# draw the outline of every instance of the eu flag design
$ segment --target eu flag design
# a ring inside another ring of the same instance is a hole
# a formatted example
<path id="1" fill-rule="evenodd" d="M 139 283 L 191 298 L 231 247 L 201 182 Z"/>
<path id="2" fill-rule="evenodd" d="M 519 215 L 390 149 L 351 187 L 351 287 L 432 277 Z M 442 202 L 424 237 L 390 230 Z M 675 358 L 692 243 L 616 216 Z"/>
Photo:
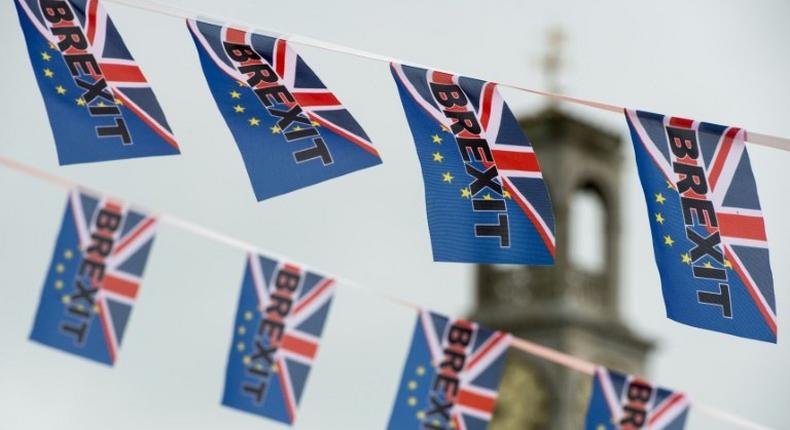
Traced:
<path id="1" fill-rule="evenodd" d="M 628 109 L 625 113 L 631 133 L 638 169 L 648 208 L 653 239 L 654 252 L 661 279 L 664 299 L 668 317 L 681 323 L 743 337 L 772 342 L 777 340 L 776 307 L 766 234 L 755 181 L 744 141 L 746 130 Z"/>
<path id="2" fill-rule="evenodd" d="M 115 362 L 138 292 L 155 233 L 156 218 L 129 208 L 124 204 L 107 198 L 97 197 L 75 190 L 70 194 L 42 293 L 30 340 L 109 365 Z"/>
<path id="3" fill-rule="evenodd" d="M 453 320 L 421 309 L 418 314 L 417 321 L 387 430 L 431 429 L 486 430 L 494 410 L 500 381 L 507 351 L 510 344 L 510 335 L 502 332 L 489 330 L 475 323 L 461 320 Z"/>
<path id="4" fill-rule="evenodd" d="M 585 430 L 635 430 L 639 429 L 662 430 L 683 430 L 690 406 L 688 398 L 683 394 L 655 386 L 648 382 L 630 375 L 621 374 L 599 366 L 593 377 L 593 386 L 585 422 Z"/>
<path id="5" fill-rule="evenodd" d="M 239 300 L 227 366 L 223 405 L 276 420 L 288 424 L 294 423 L 310 370 L 316 357 L 325 321 L 329 311 L 335 288 L 334 280 L 303 269 L 296 265 L 281 262 L 259 255 L 249 254 Z"/>
<path id="6" fill-rule="evenodd" d="M 256 197 L 259 201 L 286 193 L 381 163 L 380 157 L 362 128 L 332 92 L 328 90 L 315 73 L 284 40 L 225 26 L 220 26 L 188 19 L 187 24 L 194 39 L 206 79 L 219 109 L 232 133 L 242 156 Z"/>
<path id="7" fill-rule="evenodd" d="M 144 75 L 125 45 L 118 31 L 98 0 L 15 0 L 20 22 L 26 41 L 32 65 L 47 110 L 60 165 L 152 156 L 179 154 L 179 148 L 156 98 Z"/>
<path id="8" fill-rule="evenodd" d="M 553 265 L 555 248 L 554 221 L 550 200 L 533 147 L 521 130 L 514 116 L 500 95 L 494 83 L 393 63 L 391 67 L 415 143 L 423 174 L 426 204 L 434 261 Z"/>

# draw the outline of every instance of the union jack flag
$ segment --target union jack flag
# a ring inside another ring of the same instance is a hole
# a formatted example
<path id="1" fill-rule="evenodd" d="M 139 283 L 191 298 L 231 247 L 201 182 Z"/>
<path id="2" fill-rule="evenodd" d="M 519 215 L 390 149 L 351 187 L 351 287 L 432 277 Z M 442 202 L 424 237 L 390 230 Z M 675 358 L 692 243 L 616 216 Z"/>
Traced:
<path id="1" fill-rule="evenodd" d="M 475 323 L 461 320 L 455 320 L 420 309 L 388 427 L 388 430 L 427 429 L 485 430 L 494 411 L 505 359 L 510 343 L 510 335 L 502 332 L 489 330 Z"/>
<path id="2" fill-rule="evenodd" d="M 150 156 L 179 154 L 179 148 L 156 97 L 141 70 L 126 47 L 118 31 L 98 0 L 67 0 L 48 2 L 33 0 L 15 0 L 21 26 L 24 34 L 35 75 L 46 106 L 61 165 Z"/>
<path id="3" fill-rule="evenodd" d="M 765 226 L 754 177 L 744 142 L 747 131 L 741 129 L 628 109 L 626 115 L 634 146 L 638 168 L 648 207 L 653 237 L 655 257 L 660 273 L 664 298 L 669 318 L 689 325 L 760 340 L 775 342 L 777 332 L 776 307 Z"/>
<path id="4" fill-rule="evenodd" d="M 299 266 L 274 260 L 261 255 L 249 254 L 239 300 L 226 372 L 225 388 L 222 403 L 227 406 L 290 424 L 296 420 L 298 406 L 306 385 L 308 375 L 316 357 L 325 321 L 328 315 L 335 288 L 335 280 L 303 269 Z"/>
<path id="5" fill-rule="evenodd" d="M 94 196 L 75 190 L 70 193 L 62 224 L 42 293 L 31 336 L 31 340 L 109 365 L 116 361 L 121 343 L 138 294 L 148 256 L 155 236 L 156 218 L 129 208 L 126 204 L 107 198 Z"/>
<path id="6" fill-rule="evenodd" d="M 630 375 L 621 374 L 599 366 L 593 377 L 593 387 L 585 422 L 585 430 L 680 430 L 684 429 L 690 403 L 685 394 L 654 386 L 648 382 Z"/>
<path id="7" fill-rule="evenodd" d="M 531 264 L 553 264 L 555 250 L 554 219 L 550 200 L 534 150 L 494 83 L 393 63 L 391 67 L 414 139 L 423 174 L 426 204 L 434 258 L 438 261 Z M 448 107 L 447 94 L 455 94 L 455 104 Z"/>
<path id="8" fill-rule="evenodd" d="M 327 88 L 313 71 L 284 39 L 275 38 L 228 26 L 220 26 L 189 19 L 187 24 L 195 42 L 205 76 L 218 107 L 233 135 L 241 153 L 256 196 L 259 201 L 282 194 L 381 163 L 381 159 L 366 133 L 335 95 Z M 295 113 L 291 117 L 284 112 Z"/>

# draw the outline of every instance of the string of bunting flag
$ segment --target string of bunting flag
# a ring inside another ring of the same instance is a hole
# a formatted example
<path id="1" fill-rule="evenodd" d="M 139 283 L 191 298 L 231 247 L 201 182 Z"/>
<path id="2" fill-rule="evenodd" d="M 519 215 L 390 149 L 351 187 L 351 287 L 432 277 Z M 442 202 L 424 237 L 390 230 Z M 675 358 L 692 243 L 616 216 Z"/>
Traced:
<path id="1" fill-rule="evenodd" d="M 683 324 L 771 343 L 777 342 L 776 304 L 764 220 L 745 141 L 790 151 L 790 139 L 751 132 L 740 128 L 647 112 L 464 75 L 298 35 L 261 30 L 150 1 L 105 0 L 186 20 L 210 92 L 238 148 L 256 200 L 263 201 L 382 163 L 381 156 L 362 126 L 292 45 L 303 45 L 388 63 L 415 146 L 422 171 L 429 231 L 434 261 L 469 263 L 552 265 L 555 258 L 555 222 L 550 198 L 534 148 L 499 91 L 500 86 L 623 115 L 630 133 L 648 211 L 654 251 L 668 317 Z M 166 223 L 246 251 L 248 255 L 228 362 L 223 405 L 293 424 L 338 280 L 243 242 L 169 214 L 157 214 L 1 156 L 2 165 L 52 182 L 71 190 L 31 336 L 34 341 L 109 365 L 115 362 L 159 223 Z M 180 154 L 180 146 L 149 83 L 99 0 L 14 0 L 35 76 L 45 104 L 60 165 Z M 484 429 L 493 412 L 505 353 L 512 347 L 588 374 L 595 378 L 585 428 L 682 428 L 691 403 L 685 395 L 479 325 L 430 312 L 387 295 L 388 299 L 417 309 L 415 329 L 388 429 L 402 429 L 425 423 L 436 428 Z M 702 412 L 753 429 L 766 428 L 706 406 Z M 435 383 L 413 385 L 413 368 Z"/>
<path id="2" fill-rule="evenodd" d="M 94 361 L 114 364 L 155 234 L 156 224 L 163 223 L 246 252 L 248 259 L 234 327 L 258 326 L 263 333 L 280 333 L 278 342 L 266 343 L 266 336 L 255 337 L 236 331 L 230 348 L 223 405 L 290 424 L 294 422 L 299 401 L 288 388 L 292 381 L 266 391 L 266 381 L 272 374 L 285 372 L 315 357 L 336 285 L 353 288 L 418 311 L 417 324 L 388 428 L 392 430 L 414 427 L 414 405 L 400 397 L 415 397 L 407 373 L 425 363 L 434 363 L 427 371 L 449 392 L 455 389 L 461 392 L 434 412 L 457 424 L 449 428 L 485 428 L 493 412 L 505 353 L 512 348 L 593 377 L 593 386 L 584 429 L 597 430 L 601 427 L 650 421 L 652 428 L 682 428 L 693 403 L 682 393 L 662 388 L 635 376 L 620 374 L 591 362 L 506 333 L 489 330 L 473 322 L 449 318 L 426 310 L 417 304 L 371 289 L 354 281 L 333 276 L 254 245 L 166 212 L 145 209 L 78 183 L 0 155 L 1 166 L 69 190 L 69 198 L 30 339 Z M 694 401 L 695 410 L 716 419 L 750 430 L 773 430 L 746 418 Z M 301 327 L 299 322 L 319 314 L 318 328 L 313 318 L 310 328 Z M 245 355 L 239 344 L 250 343 L 258 352 Z M 467 360 L 488 363 L 483 370 L 463 363 Z M 100 330 L 88 331 L 94 316 L 101 321 Z M 431 404 L 425 404 L 421 419 L 431 418 Z M 76 279 L 72 293 L 61 279 Z M 486 379 L 475 386 L 475 377 L 486 370 Z M 67 317 L 52 309 L 65 305 Z M 483 399 L 475 388 L 489 392 Z M 436 400 L 433 392 L 422 398 Z M 446 366 L 455 370 L 449 374 L 443 371 Z M 291 407 L 281 406 L 283 397 Z M 297 391 L 304 390 L 305 377 Z M 260 362 L 268 366 L 249 367 Z M 470 416 L 464 412 L 476 408 Z"/>

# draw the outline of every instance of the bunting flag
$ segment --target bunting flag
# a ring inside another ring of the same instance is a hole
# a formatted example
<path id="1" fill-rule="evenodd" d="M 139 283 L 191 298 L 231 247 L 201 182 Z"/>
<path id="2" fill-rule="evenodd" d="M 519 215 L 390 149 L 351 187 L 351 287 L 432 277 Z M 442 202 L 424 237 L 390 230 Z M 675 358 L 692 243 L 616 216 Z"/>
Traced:
<path id="1" fill-rule="evenodd" d="M 631 134 L 638 168 L 648 207 L 656 262 L 659 270 L 668 317 L 681 323 L 763 341 L 777 342 L 776 307 L 766 234 L 755 181 L 744 141 L 746 132 L 742 129 L 627 109 L 625 113 Z"/>
<path id="2" fill-rule="evenodd" d="M 180 154 L 179 148 L 155 96 L 143 73 L 126 47 L 118 31 L 98 0 L 15 0 L 21 26 L 26 39 L 32 65 L 48 114 L 55 141 L 60 165 L 162 155 Z"/>
<path id="3" fill-rule="evenodd" d="M 648 382 L 629 375 L 624 375 L 599 366 L 593 377 L 593 387 L 585 422 L 585 430 L 635 430 L 639 429 L 662 430 L 684 430 L 690 404 L 688 399 L 684 394 L 654 386 Z"/>
<path id="4" fill-rule="evenodd" d="M 493 83 L 409 66 L 392 63 L 391 67 L 422 166 L 426 203 L 434 260 L 441 261 L 484 263 L 553 264 L 555 248 L 554 221 L 551 204 L 536 155 L 514 116 Z"/>
<path id="5" fill-rule="evenodd" d="M 381 159 L 366 133 L 334 94 L 328 90 L 311 68 L 291 48 L 285 40 L 254 33 L 227 26 L 220 26 L 188 19 L 187 24 L 195 42 L 205 76 L 218 107 L 233 135 L 243 158 L 256 198 L 260 201 L 381 163 Z"/>
<path id="6" fill-rule="evenodd" d="M 280 262 L 264 256 L 249 254 L 242 285 L 233 332 L 233 338 L 227 365 L 223 405 L 273 419 L 288 424 L 294 424 L 299 403 L 305 388 L 307 378 L 316 356 L 324 325 L 329 311 L 335 288 L 334 280 L 305 270 L 296 265 Z"/>
<path id="7" fill-rule="evenodd" d="M 502 332 L 489 330 L 474 323 L 461 320 L 451 320 L 443 316 L 422 310 L 418 314 L 417 321 L 387 430 L 430 429 L 486 430 L 493 413 L 506 355 L 510 342 L 510 335 Z"/>
<path id="8" fill-rule="evenodd" d="M 156 218 L 129 208 L 123 203 L 102 197 L 96 197 L 74 190 L 70 194 L 42 293 L 31 336 L 31 340 L 109 365 L 115 362 L 140 285 L 147 260 L 155 236 Z"/>

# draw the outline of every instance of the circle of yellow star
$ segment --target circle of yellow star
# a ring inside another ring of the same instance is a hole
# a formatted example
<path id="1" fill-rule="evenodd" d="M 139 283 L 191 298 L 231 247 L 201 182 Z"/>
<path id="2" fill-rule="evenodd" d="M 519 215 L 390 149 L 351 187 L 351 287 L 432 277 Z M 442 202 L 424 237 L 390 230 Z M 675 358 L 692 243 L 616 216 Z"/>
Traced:
<path id="1" fill-rule="evenodd" d="M 242 95 L 238 92 L 234 90 L 230 92 L 230 96 L 234 99 L 239 99 L 241 96 Z"/>
<path id="2" fill-rule="evenodd" d="M 245 365 L 249 365 L 251 362 L 251 357 L 247 355 L 245 355 L 242 360 Z"/>
<path id="3" fill-rule="evenodd" d="M 79 106 L 85 106 L 86 104 L 86 103 L 83 98 L 77 98 L 76 100 L 75 98 L 75 103 Z"/>
<path id="4" fill-rule="evenodd" d="M 239 326 L 237 330 L 238 334 L 240 335 L 244 335 L 246 332 L 246 328 L 243 326 Z"/>
<path id="5" fill-rule="evenodd" d="M 66 304 L 70 303 L 71 299 L 72 298 L 68 295 L 64 295 L 63 297 L 62 295 L 62 301 L 65 305 Z"/>
<path id="6" fill-rule="evenodd" d="M 64 95 L 67 91 L 63 86 L 59 85 L 55 88 L 57 93 L 61 95 Z"/>
<path id="7" fill-rule="evenodd" d="M 106 107 L 106 104 L 102 101 L 101 100 L 98 104 L 98 107 Z"/>
<path id="8" fill-rule="evenodd" d="M 464 198 L 470 198 L 471 196 L 471 191 L 467 188 L 463 188 L 459 191 L 461 191 L 461 196 Z"/>
<path id="9" fill-rule="evenodd" d="M 668 190 L 669 189 L 674 189 L 674 184 L 668 180 L 666 182 Z"/>
<path id="10" fill-rule="evenodd" d="M 123 106 L 124 104 L 122 100 L 117 98 L 114 98 L 114 102 L 116 105 Z"/>
<path id="11" fill-rule="evenodd" d="M 297 125 L 293 128 L 293 131 L 300 131 L 302 130 L 301 126 Z"/>
<path id="12" fill-rule="evenodd" d="M 442 180 L 445 182 L 451 183 L 454 178 L 450 173 L 451 172 L 444 172 L 442 176 Z"/>
<path id="13" fill-rule="evenodd" d="M 46 77 L 51 78 L 54 76 L 54 72 L 47 68 L 45 68 L 43 72 Z"/>
<path id="14" fill-rule="evenodd" d="M 503 191 L 503 197 L 507 199 L 512 199 L 511 195 L 508 191 L 504 190 L 506 191 Z"/>
<path id="15" fill-rule="evenodd" d="M 682 262 L 686 264 L 691 264 L 691 259 L 689 254 L 687 253 L 685 253 L 681 255 Z"/>
<path id="16" fill-rule="evenodd" d="M 709 262 L 705 262 L 703 265 L 704 268 L 713 268 L 713 265 L 708 261 Z"/>
<path id="17" fill-rule="evenodd" d="M 242 87 L 246 84 L 245 83 L 241 81 L 237 81 L 237 85 L 240 87 Z"/>
<path id="18" fill-rule="evenodd" d="M 234 106 L 234 111 L 237 113 L 243 113 L 246 109 L 242 106 L 238 104 Z"/>
<path id="19" fill-rule="evenodd" d="M 674 242 L 670 235 L 665 235 L 664 238 L 664 243 L 669 246 L 672 246 Z"/>
<path id="20" fill-rule="evenodd" d="M 248 321 L 252 320 L 253 315 L 252 312 L 248 311 L 247 310 L 244 314 L 244 319 Z"/>
<path id="21" fill-rule="evenodd" d="M 240 351 L 240 352 L 245 350 L 245 344 L 242 342 L 238 342 L 237 345 L 237 350 Z"/>
<path id="22" fill-rule="evenodd" d="M 318 121 L 312 120 L 311 122 L 311 126 L 316 127 L 320 127 L 320 123 Z"/>
<path id="23" fill-rule="evenodd" d="M 493 199 L 491 195 L 489 194 L 491 193 L 488 193 L 484 195 L 483 199 L 486 200 L 491 200 Z"/>
<path id="24" fill-rule="evenodd" d="M 409 390 L 415 390 L 417 387 L 417 382 L 412 380 L 413 381 L 409 381 L 408 386 L 407 384 Z"/>
<path id="25" fill-rule="evenodd" d="M 68 250 L 65 250 L 63 254 L 65 259 L 70 259 L 73 257 L 73 253 L 71 250 L 67 249 Z"/>
<path id="26" fill-rule="evenodd" d="M 423 376 L 425 373 L 425 368 L 422 366 L 418 366 L 416 369 L 416 374 L 419 376 Z"/>
<path id="27" fill-rule="evenodd" d="M 56 280 L 54 284 L 55 289 L 61 290 L 64 286 L 64 284 L 62 280 Z"/>
<path id="28" fill-rule="evenodd" d="M 416 416 L 418 420 L 422 420 L 424 419 L 426 415 L 424 411 L 418 411 L 416 414 Z"/>
<path id="29" fill-rule="evenodd" d="M 440 162 L 442 162 L 444 157 L 439 152 L 435 152 L 434 154 L 433 152 L 433 161 Z"/>
<path id="30" fill-rule="evenodd" d="M 655 196 L 655 201 L 659 203 L 660 204 L 664 204 L 664 203 L 666 199 L 663 195 L 662 193 L 656 193 Z"/>
<path id="31" fill-rule="evenodd" d="M 417 401 L 416 397 L 412 397 L 414 396 L 410 397 L 409 397 L 407 401 L 409 405 L 413 407 L 416 406 L 417 402 Z"/>
<path id="32" fill-rule="evenodd" d="M 50 61 L 51 57 L 47 52 L 43 52 L 42 51 L 41 56 L 44 61 Z"/>
<path id="33" fill-rule="evenodd" d="M 432 142 L 437 144 L 441 144 L 442 140 L 442 139 L 438 134 L 434 134 L 432 137 Z"/>
<path id="34" fill-rule="evenodd" d="M 727 268 L 732 269 L 733 267 L 730 261 L 731 260 L 725 259 L 724 262 L 724 267 Z"/>
<path id="35" fill-rule="evenodd" d="M 272 134 L 278 134 L 282 131 L 280 127 L 276 125 L 275 125 L 269 128 L 271 129 Z"/>
<path id="36" fill-rule="evenodd" d="M 57 264 L 56 267 L 56 272 L 61 273 L 63 273 L 65 269 L 65 268 L 63 264 Z"/>
<path id="37" fill-rule="evenodd" d="M 248 121 L 251 126 L 259 126 L 260 124 L 260 120 L 255 117 L 253 117 L 248 120 Z"/>
<path id="38" fill-rule="evenodd" d="M 278 373 L 279 371 L 279 367 L 277 363 L 276 363 L 272 365 L 272 369 L 271 367 L 273 373 Z"/>
<path id="39" fill-rule="evenodd" d="M 663 224 L 665 220 L 661 213 L 656 213 L 655 216 L 656 222 L 660 223 L 658 224 Z"/>
<path id="40" fill-rule="evenodd" d="M 450 131 L 451 130 L 444 125 L 441 125 L 441 129 L 443 132 L 447 132 L 449 133 Z"/>

